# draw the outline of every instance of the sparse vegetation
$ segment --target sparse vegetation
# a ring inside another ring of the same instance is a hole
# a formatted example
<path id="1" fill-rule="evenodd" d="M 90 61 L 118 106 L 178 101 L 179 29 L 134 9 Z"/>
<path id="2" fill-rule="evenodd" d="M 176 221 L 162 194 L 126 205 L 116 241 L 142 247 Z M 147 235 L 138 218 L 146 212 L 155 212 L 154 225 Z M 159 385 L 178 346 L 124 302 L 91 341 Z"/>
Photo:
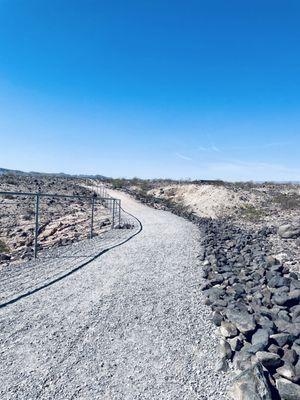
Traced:
<path id="1" fill-rule="evenodd" d="M 126 184 L 126 180 L 121 178 L 117 178 L 119 179 L 113 179 L 111 180 L 112 188 L 115 189 L 122 189 Z"/>
<path id="2" fill-rule="evenodd" d="M 9 251 L 9 249 L 7 245 L 1 240 L 0 241 L 0 253 L 8 253 Z"/>
<path id="3" fill-rule="evenodd" d="M 265 215 L 265 212 L 261 209 L 257 208 L 250 204 L 249 204 L 242 206 L 240 209 L 240 213 L 241 217 L 251 222 L 257 222 L 261 220 Z"/>

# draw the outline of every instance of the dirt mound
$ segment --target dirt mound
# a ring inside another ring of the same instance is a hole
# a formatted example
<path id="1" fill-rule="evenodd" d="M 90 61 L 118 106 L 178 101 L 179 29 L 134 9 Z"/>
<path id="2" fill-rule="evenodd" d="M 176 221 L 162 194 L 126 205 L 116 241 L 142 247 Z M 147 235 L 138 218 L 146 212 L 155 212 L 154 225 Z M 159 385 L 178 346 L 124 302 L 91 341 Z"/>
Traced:
<path id="1" fill-rule="evenodd" d="M 173 185 L 162 188 L 152 190 L 151 194 L 159 198 L 166 198 L 171 199 L 175 202 L 179 202 L 188 207 L 200 217 L 218 218 L 233 215 L 237 210 L 246 205 L 253 205 L 257 200 L 257 196 L 252 193 L 241 190 L 228 188 L 223 186 L 185 184 L 183 185 Z"/>

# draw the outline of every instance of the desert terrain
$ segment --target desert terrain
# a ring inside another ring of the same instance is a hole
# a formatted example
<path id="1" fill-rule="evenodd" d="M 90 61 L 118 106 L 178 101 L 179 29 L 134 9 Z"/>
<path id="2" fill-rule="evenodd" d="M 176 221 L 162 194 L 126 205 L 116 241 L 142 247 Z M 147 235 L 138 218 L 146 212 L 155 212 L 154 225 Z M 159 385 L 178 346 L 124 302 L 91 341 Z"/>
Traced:
<path id="1" fill-rule="evenodd" d="M 108 208 L 99 204 L 94 240 L 88 240 L 90 205 L 79 199 L 60 204 L 47 199 L 41 207 L 43 217 L 39 239 L 41 250 L 48 250 L 48 258 L 32 261 L 32 231 L 21 226 L 35 205 L 24 200 L 16 203 L 13 198 L 4 198 L 1 203 L 2 251 L 2 304 L 4 325 L 0 342 L 6 363 L 11 366 L 3 372 L 2 395 L 22 398 L 28 395 L 32 398 L 84 398 L 111 395 L 115 400 L 141 395 L 145 398 L 174 399 L 178 395 L 190 399 L 277 400 L 300 400 L 300 188 L 299 184 L 251 183 L 229 183 L 218 181 L 177 182 L 167 180 L 105 179 L 105 187 L 109 195 L 122 200 L 125 220 L 131 217 L 130 230 L 111 230 Z M 1 190 L 39 190 L 44 192 L 90 196 L 104 181 L 95 179 L 80 179 L 44 177 L 37 178 L 6 175 L 1 177 Z M 32 343 L 39 351 L 33 367 L 27 371 Z M 19 357 L 13 346 L 14 336 L 18 337 L 26 358 Z M 26 327 L 30 317 L 37 321 L 21 339 L 18 334 Z M 45 350 L 51 366 L 40 375 Z M 42 326 L 50 326 L 44 333 L 44 341 L 40 340 L 36 330 Z M 78 364 L 82 378 L 77 389 L 75 379 Z M 58 323 L 53 323 L 49 304 L 54 308 Z M 17 325 L 10 323 L 21 311 L 22 317 Z M 50 342 L 57 336 L 55 352 Z M 80 340 L 72 340 L 74 329 Z M 71 310 L 80 312 L 80 321 Z M 14 227 L 4 228 L 9 223 Z"/>
<path id="2" fill-rule="evenodd" d="M 242 228 L 253 230 L 267 228 L 272 230 L 273 234 L 268 237 L 268 242 L 272 247 L 273 255 L 295 270 L 300 271 L 300 184 L 287 184 L 265 183 L 260 184 L 248 183 L 230 183 L 214 181 L 202 183 L 173 183 L 162 181 L 141 181 L 133 185 L 128 182 L 120 180 L 116 184 L 143 201 L 147 202 L 157 208 L 169 209 L 180 215 L 193 216 L 206 219 L 221 220 Z"/>
<path id="3" fill-rule="evenodd" d="M 52 194 L 78 196 L 77 198 L 57 197 L 41 197 L 39 205 L 39 235 L 38 242 L 39 250 L 65 245 L 87 238 L 90 233 L 91 203 L 90 199 L 94 192 L 91 181 L 87 179 L 53 177 L 49 176 L 23 176 L 8 173 L 0 176 L 0 192 L 25 192 L 34 193 L 38 192 Z M 0 195 L 0 263 L 2 267 L 10 263 L 32 258 L 33 254 L 34 231 L 35 225 L 35 196 L 19 196 L 7 194 L 8 195 Z M 94 212 L 94 236 L 98 235 L 110 229 L 111 222 L 110 217 L 110 210 L 101 203 L 96 201 Z"/>

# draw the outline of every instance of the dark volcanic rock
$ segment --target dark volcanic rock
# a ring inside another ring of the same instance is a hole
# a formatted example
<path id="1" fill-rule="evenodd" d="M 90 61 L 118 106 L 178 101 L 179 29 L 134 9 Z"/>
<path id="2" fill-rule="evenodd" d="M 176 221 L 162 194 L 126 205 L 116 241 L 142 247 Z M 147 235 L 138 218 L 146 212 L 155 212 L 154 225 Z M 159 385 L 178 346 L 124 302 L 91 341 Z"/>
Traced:
<path id="1" fill-rule="evenodd" d="M 295 365 L 298 359 L 298 356 L 294 349 L 286 349 L 284 352 L 284 356 L 283 354 L 282 359 L 285 363 L 289 363 L 290 364 Z"/>
<path id="2" fill-rule="evenodd" d="M 235 325 L 227 321 L 222 321 L 221 324 L 220 331 L 223 336 L 227 338 L 230 338 L 235 336 L 239 333 L 238 332 Z"/>
<path id="3" fill-rule="evenodd" d="M 289 333 L 289 334 L 294 336 L 297 337 L 300 335 L 300 323 L 291 323 L 281 319 L 279 319 L 274 322 L 279 332 Z"/>
<path id="4" fill-rule="evenodd" d="M 216 312 L 213 317 L 214 323 L 220 327 L 220 332 L 226 339 L 221 347 L 222 359 L 231 358 L 235 367 L 241 371 L 254 371 L 253 364 L 263 365 L 268 376 L 268 381 L 256 371 L 256 378 L 252 378 L 246 381 L 235 382 L 234 399 L 257 400 L 265 398 L 275 399 L 279 398 L 275 386 L 275 379 L 277 387 L 281 392 L 288 391 L 295 393 L 299 390 L 300 374 L 300 281 L 297 274 L 290 272 L 288 266 L 270 255 L 270 249 L 266 243 L 266 236 L 277 233 L 275 229 L 263 229 L 258 232 L 246 231 L 223 220 L 208 220 L 204 223 L 206 231 L 203 241 L 205 249 L 205 271 L 203 275 L 207 280 L 204 292 L 207 297 L 207 302 Z M 282 227 L 278 230 L 285 236 L 295 235 L 296 231 L 291 232 L 291 227 Z M 259 385 L 268 389 L 265 396 L 257 393 Z M 255 390 L 249 389 L 257 377 L 259 383 Z M 288 386 L 285 378 L 293 381 L 292 386 Z M 286 397 L 293 399 L 300 397 Z"/>
<path id="5" fill-rule="evenodd" d="M 243 344 L 243 339 L 239 336 L 237 336 L 233 338 L 228 338 L 227 340 L 230 345 L 233 352 L 239 351 L 242 348 Z"/>
<path id="6" fill-rule="evenodd" d="M 282 347 L 293 339 L 293 338 L 294 337 L 287 333 L 278 333 L 270 336 L 270 338 L 274 343 L 280 347 Z"/>
<path id="7" fill-rule="evenodd" d="M 217 326 L 221 326 L 221 322 L 223 321 L 223 318 L 220 313 L 216 312 L 214 312 L 212 319 L 213 323 Z"/>
<path id="8" fill-rule="evenodd" d="M 235 378 L 230 392 L 231 397 L 236 400 L 272 400 L 272 395 L 270 390 L 266 379 L 264 375 L 262 367 L 258 364 L 248 369 L 247 369 Z"/>
<path id="9" fill-rule="evenodd" d="M 290 380 L 294 382 L 298 382 L 300 380 L 300 376 L 297 373 L 295 368 L 291 363 L 287 362 L 285 362 L 283 366 L 280 367 L 276 370 L 278 374 L 285 378 Z"/>
<path id="10" fill-rule="evenodd" d="M 289 379 L 280 378 L 276 380 L 276 386 L 278 390 L 280 396 L 282 400 L 299 400 L 300 398 L 300 385 L 295 384 L 288 380 Z"/>
<path id="11" fill-rule="evenodd" d="M 253 331 L 256 327 L 254 316 L 250 314 L 245 310 L 243 310 L 236 308 L 231 308 L 226 311 L 226 313 L 228 320 L 234 324 L 240 332 L 244 333 L 248 333 Z"/>
<path id="12" fill-rule="evenodd" d="M 257 359 L 261 362 L 264 367 L 269 368 L 276 368 L 283 364 L 282 363 L 280 356 L 277 354 L 264 351 L 260 351 L 256 353 L 256 355 Z"/>
<path id="13" fill-rule="evenodd" d="M 267 330 L 263 329 L 258 329 L 252 337 L 252 345 L 256 345 L 257 347 L 257 351 L 263 350 L 267 347 L 269 340 L 269 333 Z"/>

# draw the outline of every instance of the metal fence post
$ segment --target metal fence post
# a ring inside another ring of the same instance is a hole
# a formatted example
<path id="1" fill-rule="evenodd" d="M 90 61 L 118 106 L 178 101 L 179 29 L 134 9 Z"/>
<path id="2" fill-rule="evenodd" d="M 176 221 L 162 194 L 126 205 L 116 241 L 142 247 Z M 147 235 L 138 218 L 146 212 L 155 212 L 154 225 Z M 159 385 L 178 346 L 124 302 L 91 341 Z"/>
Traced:
<path id="1" fill-rule="evenodd" d="M 121 225 L 121 200 L 118 200 L 119 210 L 118 221 L 119 219 L 119 229 Z"/>
<path id="2" fill-rule="evenodd" d="M 93 231 L 94 217 L 94 213 L 95 201 L 95 197 L 93 197 L 92 200 L 92 205 L 91 218 L 90 233 L 90 239 L 94 238 L 93 237 Z"/>
<path id="3" fill-rule="evenodd" d="M 113 199 L 112 202 L 112 229 L 114 229 L 115 221 L 115 199 Z"/>
<path id="4" fill-rule="evenodd" d="M 39 201 L 40 195 L 37 193 L 35 197 L 36 201 L 35 206 L 35 227 L 34 246 L 34 256 L 35 260 L 37 258 L 38 248 L 38 242 L 39 224 Z"/>

